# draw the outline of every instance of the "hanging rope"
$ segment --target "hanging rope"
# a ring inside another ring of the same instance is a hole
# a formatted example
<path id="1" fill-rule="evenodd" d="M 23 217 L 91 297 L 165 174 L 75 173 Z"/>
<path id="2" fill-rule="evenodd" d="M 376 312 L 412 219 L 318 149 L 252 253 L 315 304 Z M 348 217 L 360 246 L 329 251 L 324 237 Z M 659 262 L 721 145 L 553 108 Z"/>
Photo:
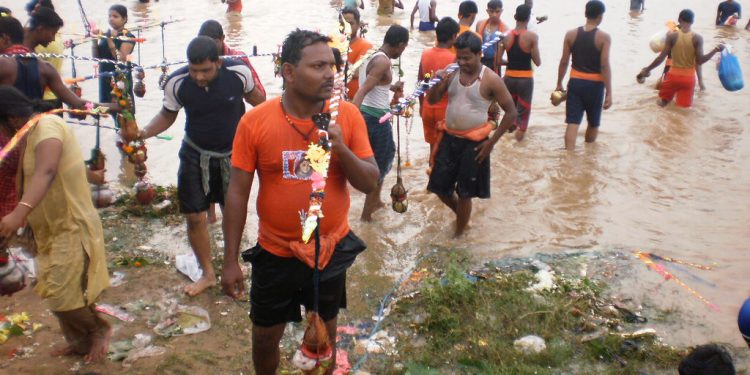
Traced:
<path id="1" fill-rule="evenodd" d="M 90 37 L 92 28 L 86 14 L 81 0 L 77 0 L 77 2 L 79 9 L 79 13 L 82 19 L 82 21 L 85 31 L 85 35 L 86 37 Z"/>

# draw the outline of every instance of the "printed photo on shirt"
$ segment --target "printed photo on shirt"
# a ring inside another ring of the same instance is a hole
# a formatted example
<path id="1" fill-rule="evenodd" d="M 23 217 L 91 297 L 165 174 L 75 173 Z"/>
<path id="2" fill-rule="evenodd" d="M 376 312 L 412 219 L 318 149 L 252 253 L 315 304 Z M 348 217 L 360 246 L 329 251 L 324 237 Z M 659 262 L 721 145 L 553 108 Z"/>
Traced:
<path id="1" fill-rule="evenodd" d="M 311 164 L 306 158 L 306 152 L 303 150 L 299 150 L 295 151 L 282 151 L 283 173 L 283 178 L 293 180 L 311 180 L 313 170 Z"/>

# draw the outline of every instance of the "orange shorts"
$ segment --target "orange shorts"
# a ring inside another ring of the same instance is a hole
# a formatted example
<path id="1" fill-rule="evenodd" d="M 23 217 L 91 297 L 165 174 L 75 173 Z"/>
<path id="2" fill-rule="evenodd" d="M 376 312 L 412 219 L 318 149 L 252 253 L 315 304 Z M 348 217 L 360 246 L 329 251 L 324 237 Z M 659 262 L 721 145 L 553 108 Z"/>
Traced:
<path id="1" fill-rule="evenodd" d="M 678 74 L 674 74 L 672 68 L 665 76 L 660 88 L 659 95 L 660 98 L 665 101 L 670 101 L 674 99 L 677 106 L 684 107 L 690 107 L 692 104 L 696 81 L 694 71 L 691 75 Z"/>
<path id="2" fill-rule="evenodd" d="M 445 119 L 446 112 L 446 108 L 442 107 L 422 107 L 421 115 L 423 124 L 424 138 L 427 143 L 434 145 L 437 141 L 437 124 Z"/>

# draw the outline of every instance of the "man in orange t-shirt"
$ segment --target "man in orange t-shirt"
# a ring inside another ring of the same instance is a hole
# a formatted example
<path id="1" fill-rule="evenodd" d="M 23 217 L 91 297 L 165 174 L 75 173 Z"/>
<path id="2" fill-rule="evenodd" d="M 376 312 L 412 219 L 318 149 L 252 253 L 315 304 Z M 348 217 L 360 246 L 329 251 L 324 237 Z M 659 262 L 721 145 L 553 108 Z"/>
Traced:
<path id="1" fill-rule="evenodd" d="M 238 254 L 247 214 L 247 205 L 255 172 L 260 182 L 257 203 L 259 235 L 257 245 L 243 254 L 243 259 L 252 263 L 250 300 L 251 306 L 253 363 L 257 374 L 274 374 L 279 362 L 279 344 L 287 321 L 301 321 L 300 304 L 310 312 L 316 304 L 314 298 L 313 269 L 298 258 L 301 246 L 314 248 L 315 238 L 306 245 L 301 242 L 302 230 L 299 213 L 308 211 L 315 173 L 305 156 L 310 143 L 319 144 L 320 136 L 312 118 L 329 111 L 328 102 L 333 92 L 335 60 L 326 36 L 311 31 L 295 30 L 284 41 L 281 57 L 281 71 L 286 88 L 281 98 L 271 99 L 245 114 L 239 123 L 233 147 L 231 178 L 227 194 L 224 218 L 225 252 L 222 279 L 224 292 L 236 299 L 243 293 L 244 278 L 238 263 Z M 339 104 L 337 123 L 328 128 L 332 155 L 325 186 L 320 225 L 320 240 L 321 254 L 333 248 L 331 257 L 320 274 L 318 312 L 325 322 L 335 360 L 336 319 L 339 308 L 346 307 L 346 270 L 366 245 L 350 231 L 348 220 L 350 203 L 347 183 L 367 194 L 377 187 L 379 172 L 369 142 L 364 120 L 355 106 L 342 100 Z"/>
<path id="2" fill-rule="evenodd" d="M 349 67 L 356 62 L 371 49 L 373 48 L 373 44 L 363 38 L 359 35 L 362 25 L 360 19 L 360 13 L 356 8 L 346 7 L 341 11 L 345 21 L 351 25 L 352 33 L 349 47 L 350 51 L 347 56 L 347 59 Z M 359 81 L 355 71 L 355 74 L 347 84 L 347 98 L 354 98 L 359 88 Z"/>
<path id="3" fill-rule="evenodd" d="M 422 55 L 417 79 L 420 81 L 424 79 L 426 73 L 433 77 L 435 72 L 444 69 L 449 65 L 455 62 L 455 54 L 452 50 L 453 44 L 457 37 L 459 29 L 458 23 L 450 17 L 445 17 L 438 22 L 436 29 L 437 46 L 423 51 Z M 437 123 L 445 120 L 445 113 L 448 103 L 448 99 L 446 95 L 441 101 L 435 104 L 431 104 L 420 97 L 420 105 L 421 109 L 420 114 L 422 118 L 424 135 L 424 139 L 430 146 L 430 156 L 437 140 Z"/>

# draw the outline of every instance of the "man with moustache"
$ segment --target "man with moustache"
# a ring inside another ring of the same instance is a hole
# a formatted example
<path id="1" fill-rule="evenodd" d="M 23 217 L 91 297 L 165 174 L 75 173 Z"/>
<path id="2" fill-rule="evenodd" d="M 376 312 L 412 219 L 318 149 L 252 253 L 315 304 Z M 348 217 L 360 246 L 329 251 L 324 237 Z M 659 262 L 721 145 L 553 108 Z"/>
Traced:
<path id="1" fill-rule="evenodd" d="M 300 306 L 304 305 L 308 312 L 315 304 L 312 266 L 301 260 L 315 251 L 315 238 L 305 245 L 301 240 L 302 230 L 299 211 L 308 211 L 313 180 L 309 173 L 296 173 L 295 167 L 303 163 L 310 143 L 318 144 L 320 137 L 313 119 L 319 115 L 330 111 L 329 104 L 333 91 L 335 59 L 326 36 L 315 32 L 298 29 L 289 34 L 283 44 L 280 58 L 285 90 L 281 97 L 271 99 L 242 116 L 233 145 L 232 170 L 224 219 L 225 252 L 222 279 L 224 292 L 234 298 L 241 297 L 244 287 L 244 278 L 238 262 L 239 249 L 246 221 L 248 201 L 255 173 L 258 174 L 259 188 L 257 202 L 258 226 L 258 244 L 243 254 L 243 259 L 252 263 L 251 289 L 252 353 L 255 372 L 260 375 L 274 374 L 280 361 L 279 343 L 287 322 L 302 320 Z M 320 275 L 318 313 L 326 324 L 334 361 L 337 316 L 339 309 L 346 307 L 346 271 L 366 245 L 349 229 L 348 214 L 350 203 L 348 184 L 365 193 L 373 191 L 377 185 L 378 169 L 369 144 L 364 120 L 355 106 L 342 100 L 339 104 L 337 121 L 327 129 L 331 146 L 331 157 L 322 205 L 324 216 L 320 220 L 320 265 L 324 267 Z M 336 367 L 332 363 L 329 373 Z"/>

